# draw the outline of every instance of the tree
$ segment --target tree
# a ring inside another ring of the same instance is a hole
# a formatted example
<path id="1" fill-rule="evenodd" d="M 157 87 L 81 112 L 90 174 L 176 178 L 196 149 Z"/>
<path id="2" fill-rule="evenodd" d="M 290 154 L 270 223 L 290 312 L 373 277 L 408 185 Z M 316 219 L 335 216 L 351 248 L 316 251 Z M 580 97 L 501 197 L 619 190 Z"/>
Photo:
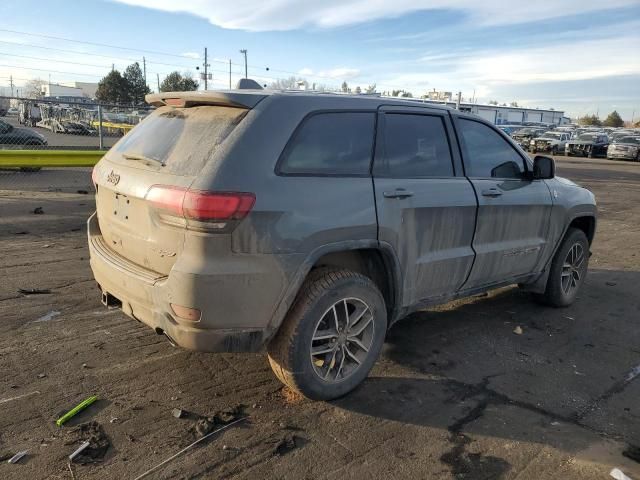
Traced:
<path id="1" fill-rule="evenodd" d="M 37 79 L 33 79 L 26 82 L 23 89 L 23 96 L 30 98 L 38 98 L 42 96 L 42 87 L 48 83 L 46 81 L 38 78 Z"/>
<path id="2" fill-rule="evenodd" d="M 113 70 L 100 80 L 96 94 L 96 99 L 101 102 L 121 104 L 129 102 L 129 91 L 127 81 L 122 76 L 118 70 Z"/>
<path id="3" fill-rule="evenodd" d="M 278 79 L 274 81 L 269 84 L 268 88 L 278 90 L 296 90 L 300 89 L 300 86 L 304 86 L 305 90 L 309 86 L 309 82 L 305 79 L 301 77 L 292 76 L 282 79 Z"/>
<path id="4" fill-rule="evenodd" d="M 510 104 L 511 107 L 519 107 L 518 103 L 516 102 L 518 101 L 512 101 Z"/>
<path id="5" fill-rule="evenodd" d="M 366 86 L 365 93 L 370 94 L 376 93 L 376 84 L 374 82 L 374 84 Z"/>
<path id="6" fill-rule="evenodd" d="M 622 127 L 624 124 L 624 122 L 616 110 L 615 112 L 615 110 L 609 114 L 605 120 L 604 119 L 603 125 L 609 127 Z"/>
<path id="7" fill-rule="evenodd" d="M 160 86 L 160 92 L 177 91 L 193 91 L 197 90 L 199 85 L 197 81 L 193 79 L 191 75 L 185 71 L 184 75 L 177 71 L 173 71 L 165 77 Z"/>
<path id="8" fill-rule="evenodd" d="M 350 91 L 350 87 L 349 89 L 348 85 L 346 81 L 343 81 L 341 88 L 342 92 L 347 93 L 351 92 Z"/>
<path id="9" fill-rule="evenodd" d="M 146 83 L 143 73 L 137 61 L 127 67 L 123 75 L 123 79 L 126 85 L 127 94 L 129 102 L 135 105 L 143 104 L 145 95 L 151 92 Z"/>
<path id="10" fill-rule="evenodd" d="M 404 90 L 392 90 L 391 96 L 396 97 L 413 98 L 413 96 L 411 92 L 408 92 Z"/>
<path id="11" fill-rule="evenodd" d="M 599 118 L 595 115 L 585 115 L 585 116 L 581 118 L 580 117 L 578 121 L 580 125 L 594 126 L 599 126 L 603 125 Z"/>
<path id="12" fill-rule="evenodd" d="M 494 100 L 491 100 L 487 103 L 490 105 L 496 105 L 496 106 L 498 105 L 498 101 Z"/>
<path id="13" fill-rule="evenodd" d="M 355 90 L 355 93 L 359 95 L 360 94 L 362 93 L 361 87 L 359 86 L 357 86 Z"/>

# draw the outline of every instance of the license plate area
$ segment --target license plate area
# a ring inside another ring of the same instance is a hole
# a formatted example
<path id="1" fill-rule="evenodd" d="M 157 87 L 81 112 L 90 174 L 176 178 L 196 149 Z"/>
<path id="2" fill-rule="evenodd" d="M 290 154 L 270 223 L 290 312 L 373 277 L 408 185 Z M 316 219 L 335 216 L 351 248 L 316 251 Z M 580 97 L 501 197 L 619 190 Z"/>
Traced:
<path id="1" fill-rule="evenodd" d="M 115 193 L 113 214 L 117 219 L 125 222 L 129 220 L 130 203 L 131 201 L 127 196 L 119 193 Z"/>

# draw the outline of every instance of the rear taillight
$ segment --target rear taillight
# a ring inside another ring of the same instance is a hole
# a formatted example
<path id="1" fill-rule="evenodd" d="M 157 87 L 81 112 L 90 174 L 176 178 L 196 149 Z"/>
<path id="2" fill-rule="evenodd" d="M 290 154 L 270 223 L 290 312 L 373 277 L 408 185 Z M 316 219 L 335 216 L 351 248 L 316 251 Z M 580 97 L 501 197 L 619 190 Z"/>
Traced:
<path id="1" fill-rule="evenodd" d="M 255 202 L 255 197 L 254 193 L 236 192 L 217 192 L 190 190 L 185 188 L 160 185 L 152 185 L 144 198 L 161 214 L 167 214 L 183 218 L 193 227 L 208 229 L 222 229 L 246 217 L 251 210 Z"/>

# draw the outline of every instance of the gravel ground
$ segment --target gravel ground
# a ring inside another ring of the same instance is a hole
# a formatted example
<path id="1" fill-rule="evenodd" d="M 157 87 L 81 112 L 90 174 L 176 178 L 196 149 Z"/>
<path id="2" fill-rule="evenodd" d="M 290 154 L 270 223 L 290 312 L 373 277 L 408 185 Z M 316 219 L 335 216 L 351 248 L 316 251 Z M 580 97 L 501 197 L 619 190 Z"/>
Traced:
<path id="1" fill-rule="evenodd" d="M 72 467 L 76 479 L 134 478 L 191 443 L 205 428 L 244 414 L 247 419 L 195 447 L 146 478 L 262 478 L 285 479 L 319 478 L 550 479 L 605 479 L 614 466 L 640 480 L 640 464 L 635 450 L 640 444 L 640 298 L 636 290 L 640 280 L 640 165 L 602 160 L 559 159 L 557 172 L 589 187 L 598 195 L 600 218 L 587 281 L 576 304 L 564 310 L 541 307 L 514 287 L 417 313 L 396 325 L 388 334 L 383 355 L 365 383 L 353 393 L 335 402 L 310 402 L 281 387 L 271 373 L 264 354 L 241 355 L 192 353 L 171 347 L 163 338 L 115 310 L 103 309 L 88 264 L 84 222 L 94 207 L 92 195 L 78 194 L 76 184 L 57 192 L 0 190 L 0 321 L 0 459 L 26 449 L 29 454 L 17 465 L 0 462 L 0 479 L 72 478 L 66 458 L 88 435 L 101 440 L 103 449 L 92 448 L 84 458 L 96 462 Z M 54 422 L 58 415 L 92 394 L 100 400 L 59 429 Z M 19 289 L 50 289 L 50 294 L 24 295 Z M 191 412 L 181 419 L 171 414 L 174 407 Z M 201 420 L 231 407 L 211 422 Z M 48 178 L 47 187 L 58 189 L 55 178 Z M 42 206 L 43 215 L 31 213 Z"/>

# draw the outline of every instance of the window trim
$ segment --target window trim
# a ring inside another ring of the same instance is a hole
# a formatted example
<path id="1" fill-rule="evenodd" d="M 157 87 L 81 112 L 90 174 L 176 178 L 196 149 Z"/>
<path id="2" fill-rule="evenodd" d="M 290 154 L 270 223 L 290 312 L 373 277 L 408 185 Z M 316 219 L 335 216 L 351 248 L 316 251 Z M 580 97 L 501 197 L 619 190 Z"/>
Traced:
<path id="1" fill-rule="evenodd" d="M 531 171 L 530 159 L 522 153 L 519 148 L 514 145 L 512 139 L 493 125 L 479 118 L 472 118 L 468 116 L 457 115 L 455 120 L 456 132 L 459 141 L 458 144 L 460 149 L 464 167 L 465 176 L 470 179 L 486 180 L 521 181 L 530 181 L 529 175 Z M 466 142 L 462 134 L 462 129 L 461 120 L 465 120 L 481 124 L 488 127 L 504 140 L 507 145 L 511 147 L 514 151 L 521 159 L 524 166 L 524 173 L 521 178 L 507 177 L 472 176 L 467 172 L 471 164 L 467 149 Z"/>
<path id="2" fill-rule="evenodd" d="M 378 121 L 379 131 L 385 128 L 387 115 L 427 116 L 440 118 L 450 154 L 451 171 L 451 175 L 427 176 L 402 176 L 390 174 L 382 174 L 376 171 L 376 167 L 377 163 L 384 161 L 386 150 L 386 139 L 382 133 L 378 142 L 379 146 L 376 150 L 376 154 L 371 169 L 371 173 L 374 178 L 399 179 L 408 179 L 412 180 L 417 179 L 449 179 L 458 177 L 456 170 L 452 142 L 450 136 L 450 132 L 446 120 L 446 112 L 442 113 L 429 111 L 401 110 L 380 111 L 378 117 L 382 117 L 382 121 Z"/>
<path id="3" fill-rule="evenodd" d="M 282 150 L 274 167 L 274 172 L 276 176 L 285 177 L 301 177 L 356 178 L 370 178 L 371 174 L 374 156 L 376 149 L 376 137 L 378 121 L 377 110 L 369 108 L 365 109 L 330 109 L 314 110 L 306 114 L 296 126 Z M 359 174 L 308 172 L 297 172 L 291 173 L 282 171 L 282 165 L 291 146 L 306 122 L 312 117 L 330 113 L 368 113 L 372 114 L 374 118 L 373 125 L 373 133 L 369 165 L 366 173 Z"/>

